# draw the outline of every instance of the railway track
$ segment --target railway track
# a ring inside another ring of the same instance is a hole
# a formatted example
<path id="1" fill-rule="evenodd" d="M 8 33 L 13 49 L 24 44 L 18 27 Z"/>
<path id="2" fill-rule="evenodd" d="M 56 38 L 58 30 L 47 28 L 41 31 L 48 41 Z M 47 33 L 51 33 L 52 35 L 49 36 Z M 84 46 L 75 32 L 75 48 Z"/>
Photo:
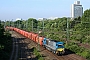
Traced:
<path id="1" fill-rule="evenodd" d="M 18 41 L 19 45 L 19 51 L 18 55 L 19 55 L 18 59 L 21 60 L 26 60 L 26 56 L 24 46 L 24 42 L 22 38 L 22 37 L 17 34 L 18 35 L 18 39 L 19 43 Z M 16 34 L 16 33 L 15 32 L 15 34 Z"/>
<path id="2" fill-rule="evenodd" d="M 29 46 L 31 46 L 32 49 L 33 47 L 37 47 L 37 44 L 29 39 L 25 39 L 25 42 L 24 39 L 22 39 L 22 38 L 26 38 L 21 35 L 17 33 L 15 31 L 14 34 L 16 34 L 18 36 L 19 39 L 17 39 L 18 40 L 18 44 L 19 44 L 19 51 L 20 53 L 19 53 L 19 57 L 18 58 L 19 58 L 19 60 L 31 60 L 32 59 L 32 60 L 36 58 L 33 58 L 34 56 L 33 53 L 29 51 L 30 50 L 30 47 Z M 47 50 L 45 50 L 46 53 L 50 53 L 48 54 L 52 58 L 51 60 L 59 60 L 62 59 L 63 60 L 62 58 L 59 58 L 49 51 Z M 29 45 L 29 46 L 27 46 L 26 47 L 24 46 L 24 43 L 26 43 L 27 45 Z M 40 46 L 40 47 L 42 49 L 42 48 L 44 49 L 43 47 Z M 25 49 L 22 49 L 22 48 L 25 48 Z M 54 57 L 53 59 L 52 57 Z M 25 50 L 25 49 L 27 49 Z M 21 38 L 21 39 L 20 38 Z M 32 55 L 31 54 L 32 54 Z M 50 59 L 50 58 L 49 58 Z"/>
<path id="3" fill-rule="evenodd" d="M 18 58 L 19 60 L 37 60 L 37 58 L 35 57 L 35 55 L 33 54 L 32 49 L 33 47 L 37 47 L 38 50 L 38 45 L 36 43 L 29 39 L 28 39 L 22 36 L 23 36 L 15 32 L 13 32 L 16 36 L 17 37 L 17 40 L 16 41 L 18 42 L 18 48 L 16 47 L 19 53 L 17 55 L 16 52 L 14 52 L 15 54 L 12 54 L 13 57 L 15 55 L 17 59 Z M 82 60 L 83 59 L 76 55 L 76 54 L 71 55 L 71 54 L 66 54 L 66 55 L 58 56 L 47 50 L 47 49 L 43 48 L 42 46 L 40 46 L 40 53 L 42 55 L 42 57 L 44 57 L 44 60 Z M 15 57 L 14 58 L 12 58 L 12 60 L 15 60 Z M 85 60 L 84 58 L 83 60 Z M 18 41 L 17 40 L 18 40 Z M 17 44 L 17 43 L 16 43 Z M 19 55 L 19 56 L 18 55 Z M 17 56 L 18 56 L 18 57 Z"/>
<path id="4" fill-rule="evenodd" d="M 29 46 L 28 48 L 29 43 L 31 46 L 33 44 L 30 44 L 32 42 L 28 42 L 30 41 L 23 36 L 15 32 L 13 33 L 16 34 L 18 37 L 19 50 L 19 54 L 18 52 L 19 56 L 18 59 L 21 60 L 36 60 L 32 58 L 34 58 L 34 57 L 31 51 L 30 50 Z M 28 41 L 27 42 L 27 40 L 28 40 Z"/>
<path id="5" fill-rule="evenodd" d="M 12 35 L 13 45 L 12 53 L 10 59 L 11 60 L 17 60 L 18 54 L 18 49 L 17 36 L 16 35 Z"/>

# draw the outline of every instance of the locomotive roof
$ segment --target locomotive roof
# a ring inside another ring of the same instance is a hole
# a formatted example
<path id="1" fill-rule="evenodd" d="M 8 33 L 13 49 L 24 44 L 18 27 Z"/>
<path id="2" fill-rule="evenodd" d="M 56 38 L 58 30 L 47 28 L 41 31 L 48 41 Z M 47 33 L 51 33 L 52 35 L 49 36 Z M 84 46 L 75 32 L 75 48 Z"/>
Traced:
<path id="1" fill-rule="evenodd" d="M 47 39 L 48 40 L 59 43 L 60 44 L 64 44 L 64 42 L 56 41 L 58 40 Z"/>
<path id="2" fill-rule="evenodd" d="M 50 41 L 58 42 L 60 41 L 52 40 Z"/>

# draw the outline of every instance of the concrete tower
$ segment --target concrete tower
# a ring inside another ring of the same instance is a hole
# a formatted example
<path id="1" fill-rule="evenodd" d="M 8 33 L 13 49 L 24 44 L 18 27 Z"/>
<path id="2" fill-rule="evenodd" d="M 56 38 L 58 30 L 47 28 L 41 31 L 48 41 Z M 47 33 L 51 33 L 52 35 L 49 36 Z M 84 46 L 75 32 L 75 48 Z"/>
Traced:
<path id="1" fill-rule="evenodd" d="M 72 3 L 71 10 L 71 18 L 76 18 L 80 16 L 81 18 L 83 14 L 83 8 L 81 4 L 80 6 L 80 1 L 75 1 L 73 5 Z"/>

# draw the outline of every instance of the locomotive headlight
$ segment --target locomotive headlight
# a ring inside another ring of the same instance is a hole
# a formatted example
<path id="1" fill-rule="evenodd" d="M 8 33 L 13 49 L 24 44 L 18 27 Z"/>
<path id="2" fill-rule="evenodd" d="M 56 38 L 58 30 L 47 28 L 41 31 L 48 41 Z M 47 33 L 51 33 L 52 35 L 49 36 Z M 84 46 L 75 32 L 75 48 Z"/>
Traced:
<path id="1" fill-rule="evenodd" d="M 64 51 L 64 48 L 58 48 L 57 51 Z"/>
<path id="2" fill-rule="evenodd" d="M 58 48 L 56 52 L 56 54 L 64 54 L 65 53 L 64 48 Z"/>

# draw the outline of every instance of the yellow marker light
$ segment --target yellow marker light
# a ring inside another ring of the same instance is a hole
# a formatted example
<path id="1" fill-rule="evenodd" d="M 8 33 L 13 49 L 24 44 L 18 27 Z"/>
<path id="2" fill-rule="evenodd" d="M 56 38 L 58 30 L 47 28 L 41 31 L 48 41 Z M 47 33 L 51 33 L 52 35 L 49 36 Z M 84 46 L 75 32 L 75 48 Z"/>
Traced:
<path id="1" fill-rule="evenodd" d="M 56 50 L 58 51 L 64 51 L 64 48 L 60 48 L 58 49 Z"/>

